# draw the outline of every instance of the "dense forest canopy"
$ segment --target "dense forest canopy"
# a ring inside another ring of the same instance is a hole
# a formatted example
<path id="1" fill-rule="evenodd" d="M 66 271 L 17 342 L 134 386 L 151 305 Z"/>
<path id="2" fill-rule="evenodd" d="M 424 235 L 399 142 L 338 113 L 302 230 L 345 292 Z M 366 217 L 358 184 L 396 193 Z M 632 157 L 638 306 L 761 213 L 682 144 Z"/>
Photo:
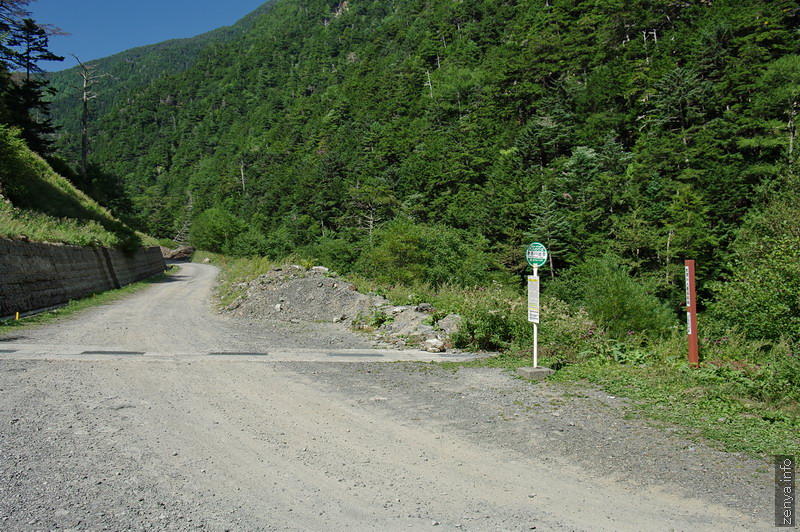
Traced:
<path id="1" fill-rule="evenodd" d="M 677 310 L 682 300 L 683 259 L 696 259 L 703 300 L 734 323 L 748 304 L 769 323 L 775 316 L 795 316 L 793 333 L 799 332 L 800 208 L 798 204 L 796 119 L 800 100 L 800 8 L 789 0 L 540 0 L 275 0 L 241 32 L 203 43 L 189 61 L 177 54 L 150 70 L 144 58 L 129 66 L 103 62 L 100 70 L 130 69 L 130 74 L 101 82 L 125 90 L 97 98 L 89 130 L 91 160 L 102 175 L 120 179 L 128 202 L 117 203 L 144 231 L 171 238 L 189 223 L 194 244 L 211 250 L 241 255 L 302 252 L 342 269 L 393 273 L 398 280 L 409 272 L 431 283 L 444 282 L 443 263 L 463 283 L 480 283 L 525 271 L 524 246 L 533 239 L 545 243 L 553 254 L 547 275 L 559 276 L 606 255 Z M 71 162 L 79 160 L 78 105 L 63 99 L 57 107 L 59 153 Z M 57 83 L 64 88 L 78 72 L 66 71 Z"/>

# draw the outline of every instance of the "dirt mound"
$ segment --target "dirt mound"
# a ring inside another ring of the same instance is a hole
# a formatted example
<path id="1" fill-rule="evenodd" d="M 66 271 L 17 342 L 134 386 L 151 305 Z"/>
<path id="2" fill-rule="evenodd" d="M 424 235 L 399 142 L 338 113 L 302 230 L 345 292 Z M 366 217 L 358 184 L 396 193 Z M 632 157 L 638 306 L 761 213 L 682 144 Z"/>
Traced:
<path id="1" fill-rule="evenodd" d="M 394 306 L 386 299 L 378 295 L 361 293 L 349 282 L 330 273 L 327 268 L 317 266 L 308 270 L 300 265 L 289 265 L 274 269 L 258 277 L 246 285 L 246 293 L 225 309 L 237 317 L 286 321 L 295 323 L 308 322 L 326 322 L 339 323 L 352 329 L 372 334 L 375 341 L 396 347 L 413 347 L 426 349 L 433 352 L 441 352 L 451 345 L 449 336 L 456 331 L 461 318 L 456 315 L 448 315 L 438 320 L 439 315 L 431 305 L 425 303 L 414 306 Z"/>
<path id="2" fill-rule="evenodd" d="M 250 282 L 245 297 L 239 300 L 229 307 L 235 315 L 251 318 L 264 318 L 291 321 L 331 322 L 352 325 L 356 318 L 386 304 L 386 300 L 377 296 L 370 296 L 359 293 L 351 283 L 330 275 L 326 268 L 317 267 L 307 270 L 298 264 L 274 269 Z"/>

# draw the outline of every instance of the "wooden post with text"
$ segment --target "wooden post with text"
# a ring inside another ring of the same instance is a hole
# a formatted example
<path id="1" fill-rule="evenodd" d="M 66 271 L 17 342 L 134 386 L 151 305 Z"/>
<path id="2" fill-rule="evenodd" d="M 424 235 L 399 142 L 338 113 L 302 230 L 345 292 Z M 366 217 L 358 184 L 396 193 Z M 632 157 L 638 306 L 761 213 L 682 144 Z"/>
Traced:
<path id="1" fill-rule="evenodd" d="M 687 326 L 688 348 L 688 361 L 690 366 L 695 367 L 699 366 L 698 338 L 697 323 L 697 306 L 695 284 L 695 260 L 685 260 L 686 305 L 687 309 Z"/>

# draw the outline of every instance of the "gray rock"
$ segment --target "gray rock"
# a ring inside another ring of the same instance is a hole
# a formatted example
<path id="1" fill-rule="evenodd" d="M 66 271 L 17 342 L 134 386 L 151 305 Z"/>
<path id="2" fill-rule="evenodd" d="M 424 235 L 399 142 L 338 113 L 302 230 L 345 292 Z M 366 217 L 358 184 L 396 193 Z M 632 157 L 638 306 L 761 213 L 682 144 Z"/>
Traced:
<path id="1" fill-rule="evenodd" d="M 443 318 L 439 321 L 437 325 L 443 336 L 448 337 L 457 332 L 461 323 L 464 319 L 462 317 L 456 314 L 449 314 Z"/>
<path id="2" fill-rule="evenodd" d="M 437 353 L 445 351 L 444 342 L 436 338 L 432 338 L 425 341 L 424 345 L 426 352 Z"/>
<path id="3" fill-rule="evenodd" d="M 428 303 L 421 303 L 416 306 L 416 311 L 419 312 L 431 312 L 433 309 L 432 305 Z"/>
<path id="4" fill-rule="evenodd" d="M 161 248 L 162 258 L 169 260 L 189 260 L 194 252 L 195 248 L 188 246 L 179 246 L 174 249 L 170 249 L 162 246 Z"/>
<path id="5" fill-rule="evenodd" d="M 428 318 L 428 315 L 407 308 L 401 312 L 394 315 L 394 320 L 391 324 L 391 329 L 394 335 L 405 335 L 409 336 L 418 334 L 418 329 L 422 324 L 422 322 Z"/>

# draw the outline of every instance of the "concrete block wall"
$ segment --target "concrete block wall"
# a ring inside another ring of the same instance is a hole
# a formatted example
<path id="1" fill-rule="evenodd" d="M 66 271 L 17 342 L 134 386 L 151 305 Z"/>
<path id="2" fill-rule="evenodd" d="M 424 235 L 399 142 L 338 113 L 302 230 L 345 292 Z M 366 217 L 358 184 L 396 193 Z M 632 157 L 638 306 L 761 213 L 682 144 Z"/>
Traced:
<path id="1" fill-rule="evenodd" d="M 0 238 L 0 317 L 54 306 L 98 292 L 120 287 L 164 271 L 165 264 L 158 247 L 142 249 L 131 257 L 116 249 L 84 247 L 27 242 Z"/>

